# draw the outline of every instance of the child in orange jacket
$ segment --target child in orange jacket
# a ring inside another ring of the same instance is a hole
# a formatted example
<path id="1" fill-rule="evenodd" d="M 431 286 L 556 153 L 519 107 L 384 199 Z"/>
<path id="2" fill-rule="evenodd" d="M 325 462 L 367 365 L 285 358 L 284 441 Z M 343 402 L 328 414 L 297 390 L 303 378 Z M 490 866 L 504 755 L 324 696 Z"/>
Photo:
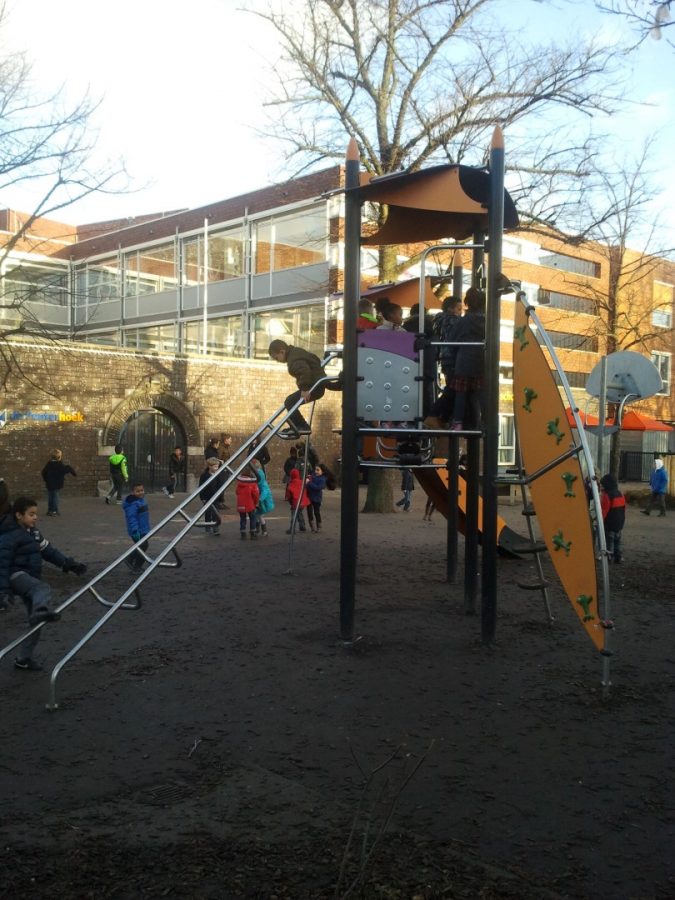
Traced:
<path id="1" fill-rule="evenodd" d="M 303 509 L 309 506 L 310 500 L 304 487 L 300 471 L 297 469 L 292 469 L 289 474 L 285 497 L 288 501 L 291 509 L 290 514 L 290 526 L 286 533 L 291 534 L 294 529 L 294 514 L 297 509 L 297 514 L 296 521 L 299 529 L 302 533 L 306 531 Z"/>
<path id="2" fill-rule="evenodd" d="M 260 497 L 257 477 L 250 467 L 246 466 L 239 475 L 236 482 L 236 494 L 237 510 L 240 516 L 240 540 L 246 540 L 246 521 L 249 520 L 249 535 L 251 540 L 256 539 L 257 508 Z"/>

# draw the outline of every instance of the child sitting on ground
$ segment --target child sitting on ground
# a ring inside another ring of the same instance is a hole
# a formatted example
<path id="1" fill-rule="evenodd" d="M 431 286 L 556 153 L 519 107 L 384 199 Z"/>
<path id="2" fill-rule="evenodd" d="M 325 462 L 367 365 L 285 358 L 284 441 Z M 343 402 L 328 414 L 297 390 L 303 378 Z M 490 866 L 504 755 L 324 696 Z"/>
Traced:
<path id="1" fill-rule="evenodd" d="M 616 479 L 612 474 L 606 474 L 600 480 L 601 494 L 600 498 L 607 551 L 610 559 L 619 565 L 622 561 L 622 532 L 625 522 L 625 498 L 619 489 Z"/>
<path id="2" fill-rule="evenodd" d="M 127 496 L 122 505 L 124 513 L 129 536 L 134 543 L 138 543 L 151 530 L 148 505 L 145 499 L 145 492 L 143 484 L 137 482 L 132 487 L 132 493 Z M 139 550 L 134 550 L 133 554 L 125 559 L 126 565 L 135 573 L 139 573 L 143 570 L 145 558 Z M 148 547 L 149 543 L 146 539 L 140 546 L 140 550 L 145 551 Z"/>
<path id="3" fill-rule="evenodd" d="M 285 497 L 290 506 L 290 525 L 286 532 L 288 534 L 294 533 L 294 521 L 296 521 L 298 527 L 301 532 L 306 532 L 303 510 L 311 504 L 309 498 L 305 490 L 300 471 L 297 469 L 292 469 L 289 474 Z"/>
<path id="4" fill-rule="evenodd" d="M 20 596 L 26 605 L 30 625 L 34 626 L 42 623 L 58 621 L 61 613 L 50 610 L 51 592 L 49 585 L 41 580 L 42 564 L 43 559 L 67 572 L 82 575 L 86 572 L 86 565 L 64 555 L 49 543 L 37 529 L 38 513 L 37 503 L 33 498 L 19 497 L 14 502 L 11 509 L 0 520 L 0 606 L 4 607 L 13 603 L 14 595 Z M 39 671 L 42 667 L 33 657 L 33 651 L 39 640 L 40 629 L 28 636 L 20 646 L 14 664 L 16 668 L 31 671 Z"/>
<path id="5" fill-rule="evenodd" d="M 246 540 L 246 529 L 247 517 L 249 522 L 249 535 L 251 540 L 256 539 L 257 506 L 260 498 L 260 492 L 256 475 L 250 467 L 246 466 L 238 476 L 236 482 L 236 494 L 237 510 L 240 516 L 240 540 Z"/>

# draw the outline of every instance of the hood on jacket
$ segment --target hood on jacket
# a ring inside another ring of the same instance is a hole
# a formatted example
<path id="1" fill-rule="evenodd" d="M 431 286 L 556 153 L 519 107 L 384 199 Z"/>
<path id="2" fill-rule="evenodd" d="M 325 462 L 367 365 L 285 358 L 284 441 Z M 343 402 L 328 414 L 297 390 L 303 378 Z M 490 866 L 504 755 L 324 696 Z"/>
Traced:
<path id="1" fill-rule="evenodd" d="M 289 474 L 289 483 L 295 481 L 301 481 L 301 472 L 297 469 L 292 469 Z"/>

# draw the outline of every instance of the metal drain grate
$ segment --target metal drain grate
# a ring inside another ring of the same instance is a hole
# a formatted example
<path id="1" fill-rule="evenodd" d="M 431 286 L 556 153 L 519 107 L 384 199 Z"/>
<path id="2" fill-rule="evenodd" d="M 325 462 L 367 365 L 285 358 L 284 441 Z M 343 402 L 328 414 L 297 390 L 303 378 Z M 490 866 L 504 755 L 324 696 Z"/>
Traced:
<path id="1" fill-rule="evenodd" d="M 169 783 L 146 788 L 140 791 L 135 795 L 135 799 L 140 803 L 153 806 L 168 806 L 186 799 L 191 796 L 194 792 L 193 788 L 189 785 L 184 783 Z"/>

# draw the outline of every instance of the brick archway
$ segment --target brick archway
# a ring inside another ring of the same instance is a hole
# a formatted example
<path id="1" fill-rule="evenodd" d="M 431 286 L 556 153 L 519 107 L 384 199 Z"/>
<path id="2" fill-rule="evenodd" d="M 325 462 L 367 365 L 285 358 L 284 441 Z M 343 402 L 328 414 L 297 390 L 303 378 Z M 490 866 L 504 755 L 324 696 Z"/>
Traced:
<path id="1" fill-rule="evenodd" d="M 104 445 L 114 445 L 118 443 L 123 426 L 133 413 L 145 408 L 153 407 L 173 417 L 179 422 L 185 433 L 187 444 L 194 446 L 202 443 L 198 426 L 193 414 L 183 402 L 167 391 L 160 389 L 153 389 L 151 385 L 148 389 L 137 391 L 118 404 L 111 414 L 106 424 L 103 441 Z"/>

